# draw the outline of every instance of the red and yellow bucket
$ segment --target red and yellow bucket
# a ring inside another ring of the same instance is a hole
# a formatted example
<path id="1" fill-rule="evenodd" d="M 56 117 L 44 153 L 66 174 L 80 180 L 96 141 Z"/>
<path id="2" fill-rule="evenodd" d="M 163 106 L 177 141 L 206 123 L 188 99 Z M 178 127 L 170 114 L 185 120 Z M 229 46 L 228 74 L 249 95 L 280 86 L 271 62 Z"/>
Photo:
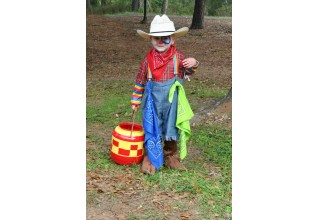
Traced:
<path id="1" fill-rule="evenodd" d="M 141 163 L 143 159 L 144 149 L 143 143 L 144 141 L 144 135 L 143 126 L 136 124 L 128 123 L 120 123 L 115 129 L 112 134 L 112 139 L 111 143 L 110 152 L 111 157 L 116 163 L 124 165 L 128 165 L 137 164 Z"/>

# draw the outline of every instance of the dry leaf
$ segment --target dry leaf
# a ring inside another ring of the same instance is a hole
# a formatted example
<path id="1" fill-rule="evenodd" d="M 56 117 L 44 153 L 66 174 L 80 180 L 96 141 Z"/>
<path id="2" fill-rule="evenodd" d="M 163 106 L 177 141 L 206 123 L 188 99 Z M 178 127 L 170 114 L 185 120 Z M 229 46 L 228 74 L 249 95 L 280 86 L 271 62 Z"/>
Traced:
<path id="1" fill-rule="evenodd" d="M 100 187 L 98 190 L 97 188 L 97 193 L 104 193 L 104 192 Z"/>
<path id="2" fill-rule="evenodd" d="M 180 213 L 180 218 L 183 219 L 190 219 L 190 216 L 192 216 L 188 213 L 182 213 L 181 215 Z"/>

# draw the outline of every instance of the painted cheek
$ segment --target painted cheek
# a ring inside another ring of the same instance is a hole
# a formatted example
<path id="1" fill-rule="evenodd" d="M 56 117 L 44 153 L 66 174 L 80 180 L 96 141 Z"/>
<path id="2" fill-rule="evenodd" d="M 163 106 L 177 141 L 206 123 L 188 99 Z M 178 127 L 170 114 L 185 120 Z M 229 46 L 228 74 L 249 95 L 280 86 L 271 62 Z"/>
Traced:
<path id="1" fill-rule="evenodd" d="M 154 47 L 158 44 L 156 42 L 152 41 L 152 44 Z"/>

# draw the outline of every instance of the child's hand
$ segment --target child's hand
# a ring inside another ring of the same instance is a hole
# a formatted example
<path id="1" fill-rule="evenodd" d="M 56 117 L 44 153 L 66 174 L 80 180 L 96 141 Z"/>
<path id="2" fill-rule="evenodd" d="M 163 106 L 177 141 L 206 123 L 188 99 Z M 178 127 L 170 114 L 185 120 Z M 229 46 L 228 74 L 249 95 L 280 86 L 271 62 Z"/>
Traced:
<path id="1" fill-rule="evenodd" d="M 185 68 L 189 68 L 194 67 L 197 63 L 196 59 L 192 58 L 187 58 L 183 60 L 182 63 Z"/>
<path id="2" fill-rule="evenodd" d="M 138 112 L 138 110 L 140 106 L 141 105 L 132 105 L 132 110 L 136 112 L 137 110 Z"/>

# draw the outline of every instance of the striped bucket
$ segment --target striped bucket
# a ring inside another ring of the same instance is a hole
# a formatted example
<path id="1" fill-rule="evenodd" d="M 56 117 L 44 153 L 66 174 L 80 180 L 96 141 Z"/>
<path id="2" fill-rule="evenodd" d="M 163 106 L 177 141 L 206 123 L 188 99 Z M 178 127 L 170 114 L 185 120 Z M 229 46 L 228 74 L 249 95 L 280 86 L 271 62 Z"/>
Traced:
<path id="1" fill-rule="evenodd" d="M 110 149 L 110 153 L 111 157 L 116 163 L 126 165 L 138 164 L 142 162 L 143 158 L 144 150 L 143 141 L 144 143 L 144 134 L 143 127 L 137 124 L 133 124 L 133 130 L 132 127 L 132 123 L 120 123 L 115 129 L 112 134 L 112 141 Z"/>

